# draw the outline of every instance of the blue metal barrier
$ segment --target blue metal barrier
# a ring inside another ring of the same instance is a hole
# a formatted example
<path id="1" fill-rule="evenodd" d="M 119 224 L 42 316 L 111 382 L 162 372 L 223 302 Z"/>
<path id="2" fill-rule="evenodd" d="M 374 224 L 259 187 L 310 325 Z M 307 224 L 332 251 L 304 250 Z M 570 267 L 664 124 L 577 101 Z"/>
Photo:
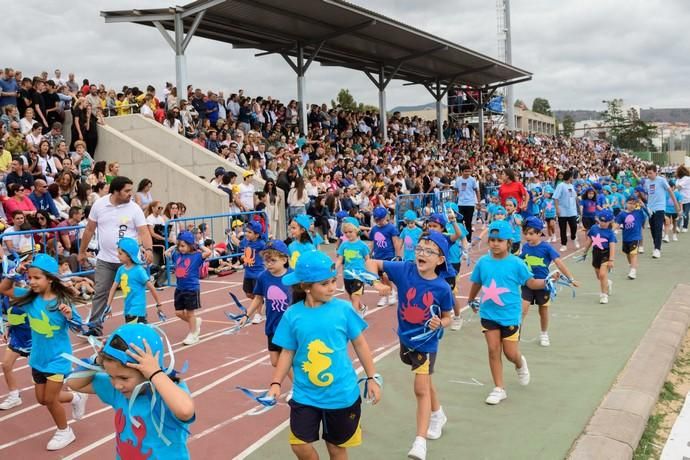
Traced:
<path id="1" fill-rule="evenodd" d="M 262 237 L 267 238 L 268 234 L 268 215 L 263 211 L 250 211 L 252 212 L 231 213 L 179 218 L 169 220 L 164 227 L 164 238 L 165 244 L 164 249 L 166 253 L 174 242 L 170 241 L 172 236 L 176 237 L 182 231 L 190 231 L 202 240 L 210 239 L 217 243 L 222 241 L 227 243 L 228 251 L 235 246 L 231 244 L 229 235 L 233 230 L 232 225 L 237 219 L 245 223 L 256 219 L 262 224 L 263 232 Z M 172 282 L 173 262 L 169 257 L 164 256 L 165 268 L 167 280 L 166 286 L 177 286 Z M 206 262 L 229 259 L 244 255 L 238 252 L 228 253 L 227 250 L 225 255 L 207 258 Z M 171 232 L 173 226 L 175 231 Z"/>

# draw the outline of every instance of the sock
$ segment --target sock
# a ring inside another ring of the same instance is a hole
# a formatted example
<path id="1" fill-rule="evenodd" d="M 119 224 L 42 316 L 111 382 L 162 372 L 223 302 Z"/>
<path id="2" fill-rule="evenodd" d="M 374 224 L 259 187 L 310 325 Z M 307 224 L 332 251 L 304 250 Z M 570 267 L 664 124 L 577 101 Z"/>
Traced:
<path id="1" fill-rule="evenodd" d="M 19 398 L 19 390 L 11 390 L 10 392 L 9 390 L 8 396 L 12 398 Z"/>
<path id="2" fill-rule="evenodd" d="M 439 408 L 440 409 L 436 411 L 432 411 L 431 416 L 439 416 L 443 414 L 443 409 L 441 405 Z"/>
<path id="3" fill-rule="evenodd" d="M 426 445 L 426 438 L 421 436 L 417 436 L 416 435 L 415 442 L 419 442 L 425 445 Z"/>
<path id="4" fill-rule="evenodd" d="M 542 329 L 541 334 L 543 335 L 547 335 L 547 331 L 543 331 Z"/>

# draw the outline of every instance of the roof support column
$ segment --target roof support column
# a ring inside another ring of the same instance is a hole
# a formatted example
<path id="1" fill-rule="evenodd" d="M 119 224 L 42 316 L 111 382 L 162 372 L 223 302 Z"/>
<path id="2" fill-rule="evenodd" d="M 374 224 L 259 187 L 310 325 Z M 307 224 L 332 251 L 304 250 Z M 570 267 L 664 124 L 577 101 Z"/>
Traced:
<path id="1" fill-rule="evenodd" d="M 364 72 L 368 78 L 369 78 L 379 91 L 379 131 L 383 144 L 388 140 L 387 123 L 386 95 L 385 90 L 389 83 L 394 78 L 401 66 L 402 62 L 399 62 L 395 68 L 387 76 L 386 73 L 385 66 L 383 63 L 379 65 L 379 71 L 376 79 L 370 72 L 366 71 Z"/>
<path id="2" fill-rule="evenodd" d="M 483 92 L 483 88 L 480 88 L 479 95 L 479 108 L 478 117 L 479 121 L 478 126 L 480 144 L 483 148 L 484 144 L 484 109 Z"/>
<path id="3" fill-rule="evenodd" d="M 306 118 L 307 114 L 305 98 L 305 77 L 304 56 L 304 51 L 302 43 L 297 43 L 297 88 L 298 110 L 299 116 L 300 132 L 306 136 L 307 132 L 307 120 Z"/>
<path id="4" fill-rule="evenodd" d="M 174 23 L 175 31 L 174 29 L 175 41 L 174 45 L 175 56 L 176 84 L 178 100 L 184 99 L 186 100 L 188 96 L 187 89 L 187 70 L 184 42 L 184 26 L 181 15 L 180 13 L 175 13 Z"/>
<path id="5" fill-rule="evenodd" d="M 436 110 L 437 132 L 437 138 L 440 145 L 444 142 L 443 130 L 442 101 L 445 96 L 455 80 L 456 79 L 451 80 L 450 84 L 443 88 L 438 78 L 433 84 L 424 84 L 425 87 L 436 101 Z"/>

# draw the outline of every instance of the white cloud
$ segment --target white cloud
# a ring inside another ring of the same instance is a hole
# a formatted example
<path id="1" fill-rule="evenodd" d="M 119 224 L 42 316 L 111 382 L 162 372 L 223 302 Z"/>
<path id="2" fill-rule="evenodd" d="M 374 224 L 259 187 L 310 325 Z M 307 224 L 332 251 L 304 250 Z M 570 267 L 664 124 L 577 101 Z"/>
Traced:
<path id="1" fill-rule="evenodd" d="M 512 0 L 513 64 L 534 73 L 534 80 L 515 87 L 515 96 L 529 103 L 537 96 L 546 97 L 554 108 L 600 108 L 602 99 L 621 97 L 631 104 L 659 107 L 688 106 L 687 76 L 690 69 L 690 42 L 683 39 L 684 21 L 690 12 L 690 3 L 683 0 L 580 0 L 576 2 L 556 2 L 552 0 Z M 57 68 L 114 87 L 129 84 L 162 86 L 164 81 L 174 81 L 174 55 L 155 29 L 131 24 L 105 24 L 99 10 L 164 7 L 175 3 L 162 0 L 80 0 L 48 2 L 33 0 L 22 0 L 5 9 L 0 17 L 0 29 L 5 37 L 1 64 L 21 69 L 28 75 Z M 228 45 L 194 37 L 187 51 L 189 81 L 198 87 L 222 89 L 227 93 L 243 87 L 250 94 L 270 95 L 283 99 L 293 99 L 296 93 L 295 74 L 279 56 L 255 58 L 253 50 L 236 50 Z M 492 0 L 443 0 L 432 3 L 394 0 L 354 1 L 358 4 L 449 40 L 492 56 L 497 54 L 495 4 Z M 377 91 L 361 72 L 313 65 L 307 74 L 308 101 L 323 102 L 332 100 L 341 87 L 347 87 L 358 100 L 377 104 Z M 403 87 L 401 82 L 395 81 L 388 87 L 388 107 L 430 102 L 428 92 L 418 87 Z"/>

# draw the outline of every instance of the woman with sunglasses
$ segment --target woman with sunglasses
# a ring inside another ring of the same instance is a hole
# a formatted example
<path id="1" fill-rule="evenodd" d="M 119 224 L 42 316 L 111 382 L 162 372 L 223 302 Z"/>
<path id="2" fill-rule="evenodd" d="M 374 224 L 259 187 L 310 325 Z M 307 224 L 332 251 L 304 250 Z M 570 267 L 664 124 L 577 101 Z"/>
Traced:
<path id="1" fill-rule="evenodd" d="M 12 226 L 12 213 L 17 210 L 23 211 L 25 215 L 34 215 L 36 212 L 36 208 L 29 197 L 30 190 L 25 189 L 25 188 L 22 184 L 14 183 L 9 186 L 8 190 L 11 197 L 3 202 L 3 207 L 9 223 Z"/>

